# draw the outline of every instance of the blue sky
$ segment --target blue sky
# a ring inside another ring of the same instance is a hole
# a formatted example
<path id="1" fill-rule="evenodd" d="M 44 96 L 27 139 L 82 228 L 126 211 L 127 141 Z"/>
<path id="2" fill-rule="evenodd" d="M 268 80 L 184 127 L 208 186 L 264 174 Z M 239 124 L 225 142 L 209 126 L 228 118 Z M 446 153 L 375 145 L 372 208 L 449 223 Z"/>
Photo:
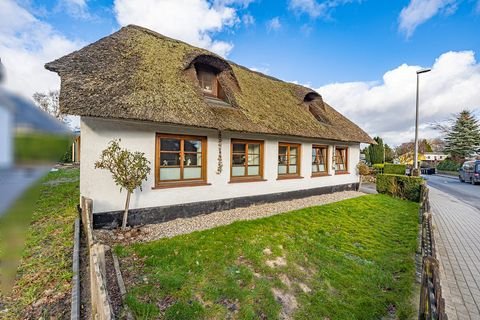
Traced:
<path id="1" fill-rule="evenodd" d="M 117 0 L 113 1 L 77 0 L 3 0 L 0 9 L 0 43 L 0 56 L 7 68 L 8 86 L 27 95 L 57 87 L 59 82 L 58 77 L 42 69 L 44 63 L 110 34 L 129 22 L 139 24 L 165 34 L 214 51 L 238 63 L 287 81 L 293 81 L 315 88 L 331 104 L 367 130 L 371 135 L 382 134 L 392 145 L 408 139 L 412 131 L 412 115 L 409 111 L 413 103 L 415 71 L 421 67 L 434 67 L 434 72 L 425 77 L 424 118 L 423 127 L 426 138 L 438 135 L 429 126 L 432 122 L 441 121 L 463 108 L 475 110 L 480 106 L 480 97 L 471 92 L 475 85 L 480 89 L 480 68 L 476 58 L 480 50 L 480 0 L 290 0 L 278 1 L 256 0 Z M 389 118 L 401 118 L 390 126 L 384 125 Z M 17 64 L 20 59 L 26 59 L 22 67 Z"/>

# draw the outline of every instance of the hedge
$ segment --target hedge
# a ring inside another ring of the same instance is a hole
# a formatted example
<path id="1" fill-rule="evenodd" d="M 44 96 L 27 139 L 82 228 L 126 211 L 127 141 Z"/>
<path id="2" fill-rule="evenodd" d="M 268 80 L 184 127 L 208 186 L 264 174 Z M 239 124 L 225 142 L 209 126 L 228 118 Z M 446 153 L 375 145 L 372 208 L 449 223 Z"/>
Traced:
<path id="1" fill-rule="evenodd" d="M 372 166 L 375 173 L 376 174 L 383 174 L 384 172 L 384 164 L 373 164 Z"/>
<path id="2" fill-rule="evenodd" d="M 424 183 L 424 179 L 420 177 L 407 176 L 403 175 L 385 174 L 377 175 L 376 184 L 377 192 L 384 194 L 388 194 L 392 196 L 412 201 L 419 202 L 421 194 L 421 188 Z"/>
<path id="3" fill-rule="evenodd" d="M 54 163 L 62 160 L 62 156 L 71 148 L 72 138 L 66 135 L 59 135 L 40 133 L 23 133 L 15 135 L 15 161 L 18 163 Z"/>
<path id="4" fill-rule="evenodd" d="M 457 171 L 459 170 L 461 165 L 455 162 L 450 159 L 446 159 L 438 164 L 437 166 L 437 170 L 446 171 Z"/>
<path id="5" fill-rule="evenodd" d="M 399 164 L 395 164 L 385 163 L 384 168 L 384 174 L 392 174 L 405 175 L 406 171 L 406 165 Z"/>

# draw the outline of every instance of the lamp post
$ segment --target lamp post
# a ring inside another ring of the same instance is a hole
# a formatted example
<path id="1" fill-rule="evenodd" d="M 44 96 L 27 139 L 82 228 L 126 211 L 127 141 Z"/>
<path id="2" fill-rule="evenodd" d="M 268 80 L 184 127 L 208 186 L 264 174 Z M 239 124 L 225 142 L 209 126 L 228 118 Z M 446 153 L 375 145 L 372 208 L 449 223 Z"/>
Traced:
<path id="1" fill-rule="evenodd" d="M 418 128 L 419 108 L 419 76 L 420 74 L 429 72 L 432 69 L 422 69 L 424 70 L 419 70 L 416 72 L 417 76 L 416 89 L 416 108 L 415 129 L 415 139 L 414 158 L 414 168 L 417 173 L 418 171 Z"/>

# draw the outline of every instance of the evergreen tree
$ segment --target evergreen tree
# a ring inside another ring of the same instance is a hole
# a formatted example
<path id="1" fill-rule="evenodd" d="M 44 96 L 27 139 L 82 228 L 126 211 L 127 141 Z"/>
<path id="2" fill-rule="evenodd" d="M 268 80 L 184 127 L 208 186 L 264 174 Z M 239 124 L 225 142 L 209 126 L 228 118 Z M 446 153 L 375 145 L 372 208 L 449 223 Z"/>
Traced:
<path id="1" fill-rule="evenodd" d="M 371 164 L 380 164 L 384 162 L 384 146 L 383 141 L 381 138 L 377 136 L 378 137 L 374 137 L 374 139 L 377 143 L 377 145 L 373 145 L 373 144 L 368 147 L 368 152 Z"/>
<path id="2" fill-rule="evenodd" d="M 477 119 L 468 110 L 464 110 L 455 116 L 455 121 L 451 128 L 448 131 L 445 140 L 446 145 L 445 148 L 445 152 L 449 153 L 453 159 L 461 160 L 477 152 L 480 147 L 480 126 Z"/>
<path id="3" fill-rule="evenodd" d="M 387 144 L 385 144 L 385 162 L 393 162 L 394 156 L 394 150 Z"/>

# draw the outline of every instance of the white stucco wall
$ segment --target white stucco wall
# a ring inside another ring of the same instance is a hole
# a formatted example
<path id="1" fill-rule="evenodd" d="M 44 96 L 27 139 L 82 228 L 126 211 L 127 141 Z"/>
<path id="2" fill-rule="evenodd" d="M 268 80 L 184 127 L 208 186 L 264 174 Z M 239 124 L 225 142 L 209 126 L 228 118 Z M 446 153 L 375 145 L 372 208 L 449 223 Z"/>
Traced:
<path id="1" fill-rule="evenodd" d="M 7 168 L 13 165 L 13 134 L 12 130 L 13 126 L 13 116 L 11 111 L 4 107 L 0 106 L 0 168 Z"/>
<path id="2" fill-rule="evenodd" d="M 120 193 L 107 170 L 94 169 L 94 164 L 110 140 L 120 138 L 122 147 L 135 151 L 143 151 L 151 163 L 152 171 L 148 179 L 143 185 L 143 192 L 136 190 L 132 196 L 130 208 L 141 208 L 238 197 L 298 190 L 359 182 L 356 172 L 356 166 L 359 161 L 359 143 L 349 144 L 348 158 L 349 174 L 335 175 L 332 166 L 333 142 L 318 140 L 267 136 L 263 135 L 245 134 L 226 132 L 222 132 L 222 146 L 223 170 L 221 174 L 217 174 L 218 156 L 218 134 L 216 130 L 200 129 L 171 126 L 144 122 L 124 121 L 114 121 L 104 119 L 81 117 L 81 134 L 82 138 L 80 166 L 81 172 L 80 189 L 81 195 L 94 199 L 94 212 L 110 211 L 123 209 L 125 198 L 125 192 Z M 155 137 L 155 132 L 207 136 L 207 181 L 210 185 L 202 186 L 154 189 Z M 264 177 L 267 181 L 255 182 L 229 183 L 230 179 L 230 138 L 264 140 Z M 302 143 L 301 158 L 301 175 L 304 179 L 277 180 L 278 142 L 287 142 Z M 329 144 L 329 170 L 330 176 L 318 177 L 311 177 L 311 160 L 312 144 Z M 348 144 L 336 144 L 341 147 Z"/>

